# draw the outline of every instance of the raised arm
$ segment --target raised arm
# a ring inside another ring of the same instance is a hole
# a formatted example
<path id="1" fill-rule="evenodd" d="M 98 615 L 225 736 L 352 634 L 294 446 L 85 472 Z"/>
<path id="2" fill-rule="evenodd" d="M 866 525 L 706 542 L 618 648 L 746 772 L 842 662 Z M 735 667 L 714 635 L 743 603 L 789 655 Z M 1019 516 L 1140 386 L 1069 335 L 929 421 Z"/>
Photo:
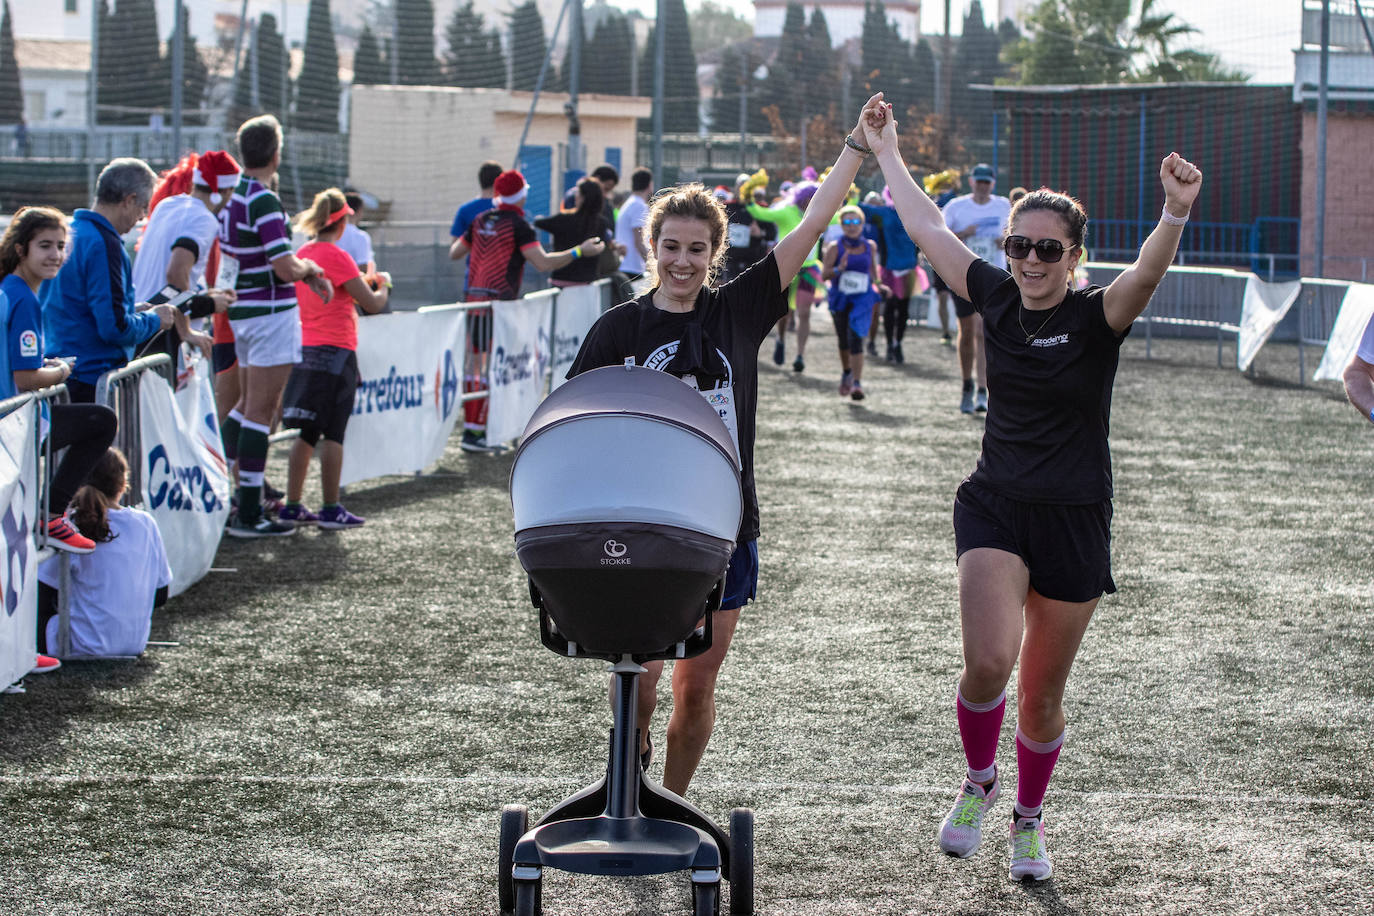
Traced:
<path id="1" fill-rule="evenodd" d="M 1103 308 L 1107 323 L 1119 333 L 1125 331 L 1146 307 L 1156 287 L 1163 278 L 1175 255 L 1184 225 L 1201 188 L 1202 174 L 1199 168 L 1172 151 L 1161 163 L 1160 175 L 1165 194 L 1165 205 L 1158 224 L 1144 243 L 1135 262 L 1115 279 L 1104 293 Z"/>
<path id="2" fill-rule="evenodd" d="M 916 184 L 898 150 L 896 124 L 890 105 L 885 105 L 864 120 L 863 129 L 869 146 L 874 150 L 888 187 L 896 213 L 907 233 L 953 292 L 961 298 L 968 299 L 966 280 L 968 268 L 975 256 L 946 225 L 940 209 Z"/>
<path id="3" fill-rule="evenodd" d="M 846 144 L 826 177 L 809 202 L 800 224 L 777 243 L 774 250 L 781 286 L 788 287 L 836 212 L 842 204 L 864 158 L 865 154 Z M 871 111 L 876 111 L 883 105 L 881 92 L 872 96 L 865 105 L 850 136 L 857 144 L 862 145 L 861 136 L 863 124 Z"/>

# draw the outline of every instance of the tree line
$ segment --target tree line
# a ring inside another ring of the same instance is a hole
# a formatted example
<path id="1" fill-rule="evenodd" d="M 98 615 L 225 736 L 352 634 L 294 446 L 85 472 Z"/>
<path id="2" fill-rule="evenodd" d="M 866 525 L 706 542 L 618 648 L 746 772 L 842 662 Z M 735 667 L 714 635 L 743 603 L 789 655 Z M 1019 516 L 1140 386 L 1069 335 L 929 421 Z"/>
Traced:
<path id="1" fill-rule="evenodd" d="M 773 41 L 753 38 L 751 24 L 710 0 L 689 15 L 683 0 L 667 0 L 664 16 L 665 132 L 716 131 L 797 136 L 805 125 L 819 136 L 834 132 L 871 92 L 881 87 L 913 129 L 931 138 L 946 134 L 987 138 L 992 132 L 991 93 L 971 87 L 999 84 L 1074 84 L 1146 81 L 1245 79 L 1211 54 L 1176 45 L 1196 31 L 1173 15 L 1158 12 L 1153 0 L 1043 0 L 1028 17 L 1024 34 L 1009 21 L 988 25 L 980 0 L 974 0 L 950 51 L 948 100 L 935 98 L 941 38 L 907 41 L 888 18 L 882 0 L 866 0 L 857 58 L 845 48 L 834 48 L 823 10 L 814 8 L 809 20 L 800 2 L 788 4 L 781 36 Z M 551 40 L 534 0 L 526 0 L 496 22 L 488 21 L 469 0 L 454 11 L 437 42 L 433 0 L 375 0 L 356 36 L 352 83 L 534 89 Z M 263 110 L 302 130 L 337 132 L 341 86 L 336 34 L 344 28 L 332 19 L 328 0 L 310 0 L 299 74 L 292 80 L 289 52 L 275 16 L 264 12 L 253 22 L 243 50 L 228 117 L 231 124 Z M 160 40 L 154 0 L 100 0 L 97 89 L 101 124 L 147 124 L 151 113 L 170 109 L 173 36 Z M 634 16 L 598 3 L 585 13 L 578 85 L 581 93 L 652 94 L 656 45 L 653 27 L 643 47 L 636 47 Z M 187 123 L 200 123 L 213 75 L 189 28 L 189 14 L 183 17 L 183 103 Z M 0 23 L 0 123 L 16 123 L 23 110 L 7 0 Z M 700 103 L 694 42 L 701 44 L 705 59 L 716 64 L 714 85 L 705 107 Z M 545 74 L 544 89 L 565 92 L 572 83 L 570 54 Z M 231 61 L 236 48 L 210 49 Z M 932 158 L 949 159 L 949 148 L 931 151 Z"/>

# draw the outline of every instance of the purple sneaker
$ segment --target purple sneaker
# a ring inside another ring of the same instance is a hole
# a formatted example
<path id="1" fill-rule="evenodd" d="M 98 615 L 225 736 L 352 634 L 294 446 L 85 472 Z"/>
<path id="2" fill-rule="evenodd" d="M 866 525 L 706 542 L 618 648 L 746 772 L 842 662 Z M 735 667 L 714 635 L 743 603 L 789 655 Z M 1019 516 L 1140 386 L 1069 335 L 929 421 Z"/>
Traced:
<path id="1" fill-rule="evenodd" d="M 302 504 L 288 504 L 282 506 L 277 514 L 279 521 L 291 522 L 298 526 L 318 524 L 319 517 Z"/>
<path id="2" fill-rule="evenodd" d="M 349 512 L 342 504 L 322 508 L 317 518 L 318 526 L 323 529 L 344 529 L 362 527 L 366 520 Z"/>

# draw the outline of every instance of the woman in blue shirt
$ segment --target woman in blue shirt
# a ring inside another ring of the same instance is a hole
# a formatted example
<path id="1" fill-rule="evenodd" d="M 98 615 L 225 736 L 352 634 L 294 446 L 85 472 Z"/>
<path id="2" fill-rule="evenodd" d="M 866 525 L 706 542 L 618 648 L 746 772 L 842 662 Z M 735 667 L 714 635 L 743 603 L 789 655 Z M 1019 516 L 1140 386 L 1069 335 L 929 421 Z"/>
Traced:
<path id="1" fill-rule="evenodd" d="M 72 372 L 71 365 L 64 360 L 45 357 L 42 312 L 36 295 L 41 283 L 55 277 L 66 255 L 67 224 L 62 212 L 46 207 L 25 207 L 14 216 L 0 241 L 0 325 L 5 339 L 0 350 L 0 398 L 62 384 Z M 48 502 L 47 537 L 48 545 L 75 553 L 91 553 L 95 543 L 77 532 L 64 517 L 73 495 L 111 443 L 116 429 L 116 416 L 107 406 L 88 404 L 50 404 L 50 450 L 68 449 L 52 477 Z"/>

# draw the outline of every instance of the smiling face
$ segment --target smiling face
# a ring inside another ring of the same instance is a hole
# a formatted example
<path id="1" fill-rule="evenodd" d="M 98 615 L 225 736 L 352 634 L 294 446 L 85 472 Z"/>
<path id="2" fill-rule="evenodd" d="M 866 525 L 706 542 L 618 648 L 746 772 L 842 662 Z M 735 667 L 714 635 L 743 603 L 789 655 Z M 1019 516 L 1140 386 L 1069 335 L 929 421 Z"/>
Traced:
<path id="1" fill-rule="evenodd" d="M 680 301 L 693 300 L 707 280 L 714 253 L 711 246 L 711 226 L 705 220 L 689 217 L 669 216 L 664 218 L 653 244 L 661 291 L 672 299 Z"/>
<path id="2" fill-rule="evenodd" d="M 851 213 L 842 214 L 840 221 L 843 233 L 848 239 L 857 239 L 862 235 L 864 227 L 864 219 L 862 215 L 858 215 Z"/>
<path id="3" fill-rule="evenodd" d="M 1054 305 L 1068 289 L 1068 281 L 1082 254 L 1082 250 L 1075 247 L 1064 221 L 1058 214 L 1047 210 L 1033 210 L 1018 214 L 1009 234 L 1023 236 L 1034 242 L 1044 239 L 1055 239 L 1064 246 L 1065 251 L 1060 261 L 1049 263 L 1043 262 L 1033 247 L 1025 259 L 1008 259 L 1008 264 L 1025 302 Z"/>
<path id="4" fill-rule="evenodd" d="M 54 278 L 64 262 L 67 242 L 67 231 L 63 228 L 48 228 L 37 232 L 23 251 L 21 260 L 17 272 L 27 281 L 31 280 L 39 282 Z"/>

